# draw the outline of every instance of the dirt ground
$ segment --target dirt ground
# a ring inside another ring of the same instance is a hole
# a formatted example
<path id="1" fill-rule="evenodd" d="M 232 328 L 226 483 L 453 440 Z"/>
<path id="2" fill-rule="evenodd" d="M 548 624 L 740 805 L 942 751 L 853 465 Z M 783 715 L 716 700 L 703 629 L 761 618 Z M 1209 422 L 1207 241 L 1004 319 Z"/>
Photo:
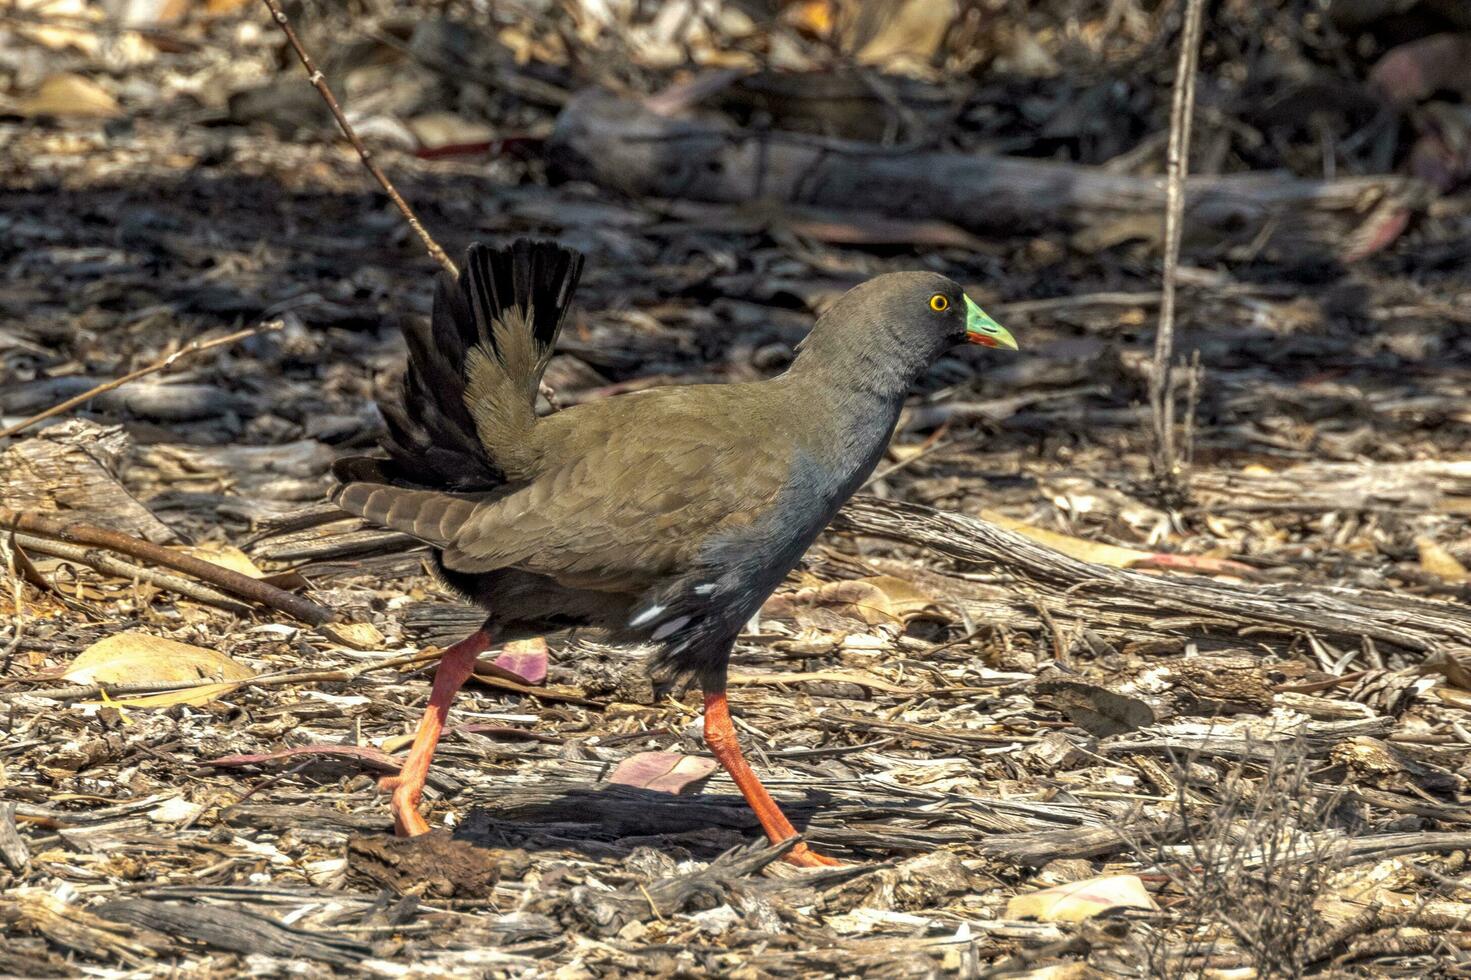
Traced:
<path id="1" fill-rule="evenodd" d="M 426 573 L 422 551 L 358 524 L 291 521 L 323 503 L 335 457 L 373 446 L 405 355 L 397 325 L 428 313 L 436 266 L 324 111 L 263 9 L 210 4 L 175 25 L 123 32 L 86 5 L 49 24 L 26 4 L 0 16 L 0 429 L 198 341 L 268 325 L 12 434 L 0 447 L 0 512 L 17 531 L 0 546 L 0 974 L 22 976 L 1171 976 L 1460 976 L 1471 974 L 1471 609 L 1471 209 L 1465 79 L 1416 43 L 1469 36 L 1453 4 L 1335 21 L 1317 3 L 1213 4 L 1205 32 L 1175 336 L 1185 465 L 1176 486 L 1152 476 L 1148 389 L 1160 301 L 1162 171 L 1179 26 L 1176 5 L 1126 4 L 964 4 L 918 68 L 872 55 L 886 28 L 825 36 L 824 4 L 726 7 L 703 21 L 629 12 L 600 23 L 578 5 L 346 5 L 290 13 L 379 161 L 450 256 L 471 242 L 551 235 L 589 256 L 575 311 L 547 377 L 561 405 L 669 382 L 744 380 L 779 373 L 816 315 L 847 288 L 881 271 L 927 267 L 951 275 L 1018 338 L 1022 351 L 957 350 L 924 379 L 862 501 L 825 534 L 736 649 L 730 698 L 750 757 L 812 845 L 846 863 L 816 873 L 786 866 L 702 745 L 698 692 L 654 691 L 635 652 L 578 633 L 489 666 L 458 698 L 425 795 L 432 836 L 397 842 L 376 777 L 394 770 L 428 694 L 433 649 L 476 620 Z M 592 85 L 630 103 L 657 92 L 726 125 L 839 157 L 868 140 L 893 162 L 929 153 L 1026 161 L 1057 194 L 997 189 L 994 206 L 946 214 L 933 187 L 909 201 L 732 200 L 578 157 L 564 124 Z M 176 583 L 150 558 L 62 540 L 81 520 L 258 576 L 310 607 L 274 607 Z M 97 88 L 62 87 L 36 102 L 62 72 Z M 16 512 L 49 518 L 62 529 L 15 524 Z M 1403 65 L 1441 80 L 1406 88 Z M 777 59 L 782 74 L 734 77 Z"/>

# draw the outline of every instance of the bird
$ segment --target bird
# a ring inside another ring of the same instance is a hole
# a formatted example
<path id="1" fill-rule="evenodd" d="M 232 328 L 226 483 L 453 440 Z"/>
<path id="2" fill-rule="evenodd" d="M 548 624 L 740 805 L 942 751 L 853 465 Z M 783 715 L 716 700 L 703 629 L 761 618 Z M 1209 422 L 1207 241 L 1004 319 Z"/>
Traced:
<path id="1" fill-rule="evenodd" d="M 647 647 L 647 667 L 657 680 L 699 684 L 704 698 L 703 731 L 707 747 L 733 780 L 774 845 L 798 834 L 742 755 L 726 696 L 727 665 L 739 634 L 885 453 L 908 391 L 940 354 L 963 342 L 1016 351 L 1017 341 L 950 279 L 928 270 L 881 274 L 849 290 L 815 321 L 784 373 L 757 381 L 658 387 L 591 401 L 539 416 L 536 400 L 585 263 L 583 255 L 554 241 L 519 238 L 508 246 L 470 245 L 458 272 L 439 274 L 430 318 L 406 322 L 407 363 L 398 397 L 379 401 L 386 428 L 377 455 L 347 457 L 334 464 L 336 506 L 371 523 L 405 533 L 431 546 L 432 568 L 445 586 L 484 611 L 481 628 L 442 651 L 423 718 L 399 774 L 383 778 L 398 836 L 417 836 L 430 828 L 418 809 L 424 782 L 452 700 L 482 654 L 498 643 L 579 627 L 600 627 L 613 642 Z M 807 868 L 840 863 L 799 841 L 785 856 Z"/>

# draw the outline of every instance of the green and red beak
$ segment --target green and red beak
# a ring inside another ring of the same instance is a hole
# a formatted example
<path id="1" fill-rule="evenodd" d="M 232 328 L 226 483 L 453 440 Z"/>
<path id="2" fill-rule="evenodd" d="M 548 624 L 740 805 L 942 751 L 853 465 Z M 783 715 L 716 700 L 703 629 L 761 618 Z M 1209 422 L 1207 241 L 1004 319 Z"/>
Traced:
<path id="1" fill-rule="evenodd" d="M 980 308 L 980 307 L 966 295 L 965 299 L 966 313 L 966 337 L 969 342 L 992 348 L 1000 347 L 1015 351 L 1019 349 L 1018 344 L 1010 333 Z"/>

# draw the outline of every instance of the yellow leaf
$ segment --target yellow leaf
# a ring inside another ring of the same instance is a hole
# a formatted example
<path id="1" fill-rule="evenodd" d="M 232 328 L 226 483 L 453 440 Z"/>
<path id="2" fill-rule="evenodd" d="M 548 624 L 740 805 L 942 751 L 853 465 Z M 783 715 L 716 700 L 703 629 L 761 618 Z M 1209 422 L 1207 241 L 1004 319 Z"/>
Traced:
<path id="1" fill-rule="evenodd" d="M 803 0 L 784 9 L 782 19 L 790 26 L 815 36 L 825 37 L 833 30 L 835 19 L 835 12 L 833 8 L 833 0 Z"/>
<path id="2" fill-rule="evenodd" d="M 1010 919 L 1030 918 L 1046 921 L 1080 922 L 1114 908 L 1135 908 L 1153 910 L 1158 908 L 1138 877 L 1133 875 L 1101 877 L 1062 885 L 1014 897 L 1008 902 L 1005 918 Z"/>
<path id="3" fill-rule="evenodd" d="M 345 646 L 357 650 L 382 650 L 386 640 L 379 630 L 370 623 L 339 623 L 325 625 L 320 628 L 322 633 Z"/>
<path id="4" fill-rule="evenodd" d="M 1442 703 L 1459 709 L 1471 711 L 1471 693 L 1464 692 L 1450 687 L 1436 687 L 1431 692 L 1439 698 Z"/>
<path id="5" fill-rule="evenodd" d="M 896 71 L 904 71 L 928 64 L 935 56 L 958 12 L 955 0 L 892 0 L 887 4 L 870 3 L 857 5 L 850 43 L 860 45 L 856 56 L 860 63 Z"/>
<path id="6" fill-rule="evenodd" d="M 115 99 L 103 88 L 85 77 L 71 73 L 57 73 L 46 78 L 35 93 L 19 101 L 16 107 L 20 114 L 31 117 L 44 116 L 91 118 L 115 118 L 123 113 Z"/>
<path id="7" fill-rule="evenodd" d="M 183 553 L 233 571 L 253 577 L 262 577 L 265 573 L 241 550 L 230 545 L 209 543 L 201 545 L 181 547 L 177 549 Z"/>
<path id="8" fill-rule="evenodd" d="M 1153 559 L 1154 553 L 1109 544 L 1093 542 L 1068 535 L 1031 526 L 993 511 L 984 510 L 980 513 L 982 518 L 1077 559 L 1118 568 L 1125 568 Z"/>
<path id="9" fill-rule="evenodd" d="M 1471 576 L 1467 569 L 1445 549 L 1428 537 L 1420 536 L 1415 538 L 1415 543 L 1418 549 L 1420 565 L 1423 571 L 1449 582 L 1466 582 Z"/>
<path id="10" fill-rule="evenodd" d="M 216 651 L 140 632 L 129 631 L 108 637 L 94 644 L 78 656 L 61 676 L 70 682 L 82 684 L 112 684 L 175 683 L 197 681 L 238 681 L 254 677 L 254 671 Z"/>
<path id="11" fill-rule="evenodd" d="M 198 706 L 204 705 L 238 689 L 242 685 L 231 683 L 203 684 L 202 685 L 185 689 L 116 700 L 109 699 L 111 705 L 128 708 L 163 708 L 183 704 Z"/>

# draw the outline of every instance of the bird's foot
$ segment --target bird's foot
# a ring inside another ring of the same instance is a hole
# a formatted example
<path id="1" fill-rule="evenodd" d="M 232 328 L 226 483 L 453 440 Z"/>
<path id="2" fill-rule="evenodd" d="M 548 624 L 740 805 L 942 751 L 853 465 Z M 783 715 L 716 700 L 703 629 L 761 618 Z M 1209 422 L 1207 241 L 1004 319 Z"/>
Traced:
<path id="1" fill-rule="evenodd" d="M 800 842 L 784 856 L 784 860 L 800 867 L 840 867 L 844 866 L 842 862 L 813 850 L 805 842 Z"/>
<path id="2" fill-rule="evenodd" d="M 422 781 L 412 786 L 401 774 L 381 777 L 378 784 L 380 789 L 392 794 L 390 807 L 394 818 L 396 836 L 401 837 L 414 837 L 428 832 L 430 828 L 427 822 L 417 809 L 422 791 Z"/>

